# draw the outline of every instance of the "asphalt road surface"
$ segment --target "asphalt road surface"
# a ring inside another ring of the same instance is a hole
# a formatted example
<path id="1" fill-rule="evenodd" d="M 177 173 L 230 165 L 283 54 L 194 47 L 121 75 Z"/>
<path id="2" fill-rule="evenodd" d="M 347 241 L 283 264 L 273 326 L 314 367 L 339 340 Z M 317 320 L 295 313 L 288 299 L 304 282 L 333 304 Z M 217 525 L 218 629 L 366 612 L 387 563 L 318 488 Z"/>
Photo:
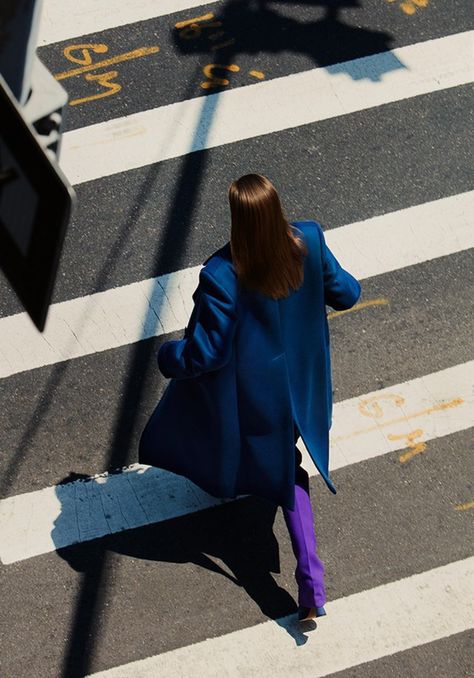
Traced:
<path id="1" fill-rule="evenodd" d="M 230 1 L 196 4 L 189 0 L 101 0 L 45 0 L 38 53 L 69 93 L 60 163 L 76 189 L 78 203 L 67 233 L 45 334 L 37 333 L 3 276 L 0 287 L 0 677 L 210 677 L 466 678 L 474 674 L 474 460 L 474 332 L 473 11 L 469 0 L 370 0 Z M 281 510 L 251 495 L 232 501 L 210 497 L 181 477 L 137 465 L 137 445 L 142 429 L 168 383 L 155 364 L 160 343 L 183 336 L 201 263 L 230 238 L 227 185 L 249 171 L 267 175 L 278 187 L 289 220 L 318 219 L 341 263 L 362 282 L 362 298 L 350 312 L 330 314 L 334 402 L 330 468 L 338 493 L 330 494 L 299 440 L 308 472 L 320 555 L 326 567 L 327 616 L 301 626 L 296 623 L 295 561 Z"/>

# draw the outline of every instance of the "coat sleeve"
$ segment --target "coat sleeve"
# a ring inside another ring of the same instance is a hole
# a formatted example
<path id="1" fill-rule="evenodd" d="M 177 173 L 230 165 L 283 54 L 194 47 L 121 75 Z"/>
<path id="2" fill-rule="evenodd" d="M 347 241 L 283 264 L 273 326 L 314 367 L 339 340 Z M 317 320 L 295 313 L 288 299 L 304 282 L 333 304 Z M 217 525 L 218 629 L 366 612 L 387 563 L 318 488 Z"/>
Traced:
<path id="1" fill-rule="evenodd" d="M 192 315 L 193 323 L 189 322 L 183 339 L 165 342 L 160 348 L 157 355 L 158 366 L 163 375 L 168 378 L 182 379 L 196 377 L 206 372 L 218 369 L 226 364 L 230 360 L 234 335 L 237 322 L 236 300 L 219 283 L 210 272 L 203 268 L 199 275 L 199 285 L 194 296 L 196 300 Z M 193 328 L 188 332 L 189 327 Z"/>
<path id="2" fill-rule="evenodd" d="M 361 294 L 361 286 L 357 279 L 342 267 L 326 243 L 323 229 L 317 224 L 320 235 L 324 285 L 325 303 L 336 310 L 343 310 L 351 308 L 358 300 Z"/>

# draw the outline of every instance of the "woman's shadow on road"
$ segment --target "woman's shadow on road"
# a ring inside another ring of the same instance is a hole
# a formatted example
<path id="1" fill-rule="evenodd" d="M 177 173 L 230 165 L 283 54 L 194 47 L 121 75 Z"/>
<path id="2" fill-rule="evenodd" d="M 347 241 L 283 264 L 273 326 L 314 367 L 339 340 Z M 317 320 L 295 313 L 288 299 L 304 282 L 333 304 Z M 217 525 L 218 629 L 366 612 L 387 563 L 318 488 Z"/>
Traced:
<path id="1" fill-rule="evenodd" d="M 224 577 L 244 589 L 267 617 L 274 620 L 292 636 L 298 646 L 308 641 L 303 632 L 315 628 L 315 622 L 307 622 L 302 627 L 296 620 L 297 604 L 291 595 L 275 581 L 272 573 L 280 573 L 279 543 L 272 532 L 278 506 L 266 500 L 255 496 L 246 496 L 236 500 L 216 505 L 177 517 L 118 532 L 88 541 L 84 541 L 62 548 L 57 548 L 56 552 L 75 570 L 93 577 L 98 563 L 103 562 L 105 552 L 116 553 L 138 559 L 179 564 L 192 563 Z M 74 513 L 69 506 L 60 512 L 51 535 L 54 542 L 58 544 L 59 536 L 69 531 L 71 518 Z M 216 606 L 215 617 L 222 613 L 221 605 L 232 607 L 232 603 L 217 596 L 211 604 Z M 89 477 L 72 474 L 61 483 L 81 480 L 92 482 Z M 176 586 L 186 579 L 176 572 Z M 212 559 L 219 559 L 229 571 Z M 101 482 L 101 490 L 105 490 L 106 482 Z M 152 590 L 151 595 L 156 596 L 159 592 Z"/>

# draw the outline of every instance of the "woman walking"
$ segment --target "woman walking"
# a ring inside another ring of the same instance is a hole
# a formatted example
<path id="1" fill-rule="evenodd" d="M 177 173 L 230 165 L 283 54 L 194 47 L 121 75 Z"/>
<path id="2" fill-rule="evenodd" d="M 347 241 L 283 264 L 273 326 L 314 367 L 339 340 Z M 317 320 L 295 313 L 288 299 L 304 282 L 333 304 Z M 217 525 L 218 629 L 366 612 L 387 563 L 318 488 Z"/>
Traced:
<path id="1" fill-rule="evenodd" d="M 193 298 L 194 307 L 182 339 L 163 342 L 157 357 L 159 369 L 170 381 L 141 435 L 138 461 L 181 474 L 215 497 L 230 498 L 253 493 L 282 507 L 296 561 L 295 577 L 298 587 L 298 617 L 301 621 L 325 614 L 324 566 L 318 555 L 307 473 L 301 465 L 302 456 L 295 443 L 301 436 L 311 458 L 330 491 L 337 493 L 329 474 L 329 431 L 332 421 L 332 389 L 329 335 L 326 304 L 336 310 L 350 309 L 360 298 L 361 284 L 341 266 L 328 247 L 321 226 L 315 221 L 287 222 L 274 184 L 260 174 L 247 174 L 230 185 L 231 240 L 205 260 Z"/>

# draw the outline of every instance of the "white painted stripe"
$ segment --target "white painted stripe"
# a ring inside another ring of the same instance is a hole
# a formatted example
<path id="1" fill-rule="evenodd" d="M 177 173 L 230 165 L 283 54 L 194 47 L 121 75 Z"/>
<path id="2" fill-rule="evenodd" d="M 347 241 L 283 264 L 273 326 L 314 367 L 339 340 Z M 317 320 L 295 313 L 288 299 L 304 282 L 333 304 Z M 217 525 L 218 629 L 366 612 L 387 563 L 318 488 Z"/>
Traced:
<path id="1" fill-rule="evenodd" d="M 198 283 L 200 265 L 173 274 L 169 274 L 52 305 L 50 309 L 44 332 L 38 333 L 29 316 L 24 312 L 0 319 L 0 377 L 6 377 L 16 373 L 129 344 L 147 338 L 181 330 L 185 327 L 191 313 L 193 304 L 192 294 Z"/>
<path id="2" fill-rule="evenodd" d="M 60 164 L 72 184 L 76 184 L 181 156 L 191 152 L 206 149 L 303 125 L 467 83 L 473 80 L 472 31 L 423 42 L 323 68 L 318 68 L 148 110 L 71 131 L 63 135 Z"/>
<path id="3" fill-rule="evenodd" d="M 474 360 L 447 369 L 343 401 L 334 405 L 333 425 L 330 432 L 331 450 L 330 470 L 339 468 L 400 449 L 413 449 L 418 444 L 472 427 L 474 423 Z"/>
<path id="4" fill-rule="evenodd" d="M 47 365 L 136 342 L 143 339 L 179 331 L 186 326 L 193 306 L 192 294 L 197 285 L 201 265 L 191 268 L 83 297 L 55 304 L 50 308 L 44 333 L 39 333 L 25 312 L 0 319 L 0 378 Z M 404 209 L 328 231 L 325 239 L 343 266 L 360 280 L 474 247 L 474 231 L 472 220 L 474 209 L 474 191 Z"/>
<path id="5" fill-rule="evenodd" d="M 102 475 L 7 498 L 0 502 L 0 559 L 5 565 L 79 542 L 83 542 L 106 535 L 180 516 L 228 501 L 212 497 L 181 476 L 143 465 L 134 464 L 119 473 Z M 405 448 L 410 433 L 420 431 L 413 439 L 412 445 L 469 428 L 474 423 L 474 361 L 335 404 L 331 437 L 331 470 Z M 317 471 L 301 439 L 298 444 L 303 454 L 303 465 L 310 475 L 316 475 Z"/>
<path id="6" fill-rule="evenodd" d="M 211 4 L 217 0 L 133 0 L 133 2 L 117 2 L 117 0 L 55 0 L 45 0 L 42 12 L 39 33 L 39 47 L 50 43 L 64 41 L 79 36 L 84 36 L 128 24 Z M 182 19 L 192 18 L 201 12 L 193 12 Z"/>
<path id="7" fill-rule="evenodd" d="M 166 652 L 158 655 L 93 674 L 90 678 L 171 678 L 195 675 L 210 678 L 234 678 L 238 676 L 271 676 L 275 678 L 318 678 L 474 628 L 474 558 L 471 557 L 328 602 L 325 606 L 328 615 L 317 620 L 317 630 L 310 634 L 302 633 L 294 614 Z"/>

